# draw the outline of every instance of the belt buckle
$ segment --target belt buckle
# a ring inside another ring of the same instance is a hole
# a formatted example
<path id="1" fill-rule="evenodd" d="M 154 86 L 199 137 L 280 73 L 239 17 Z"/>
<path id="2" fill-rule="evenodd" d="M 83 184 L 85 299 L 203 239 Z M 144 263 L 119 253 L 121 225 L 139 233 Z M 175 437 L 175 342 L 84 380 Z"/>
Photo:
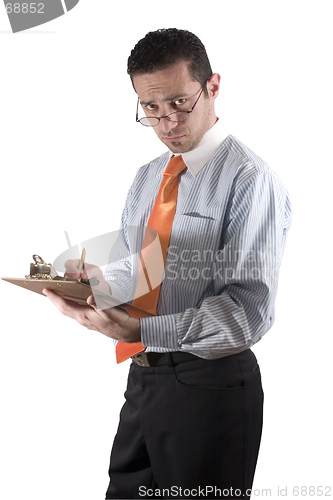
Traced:
<path id="1" fill-rule="evenodd" d="M 151 365 L 150 365 L 147 353 L 143 352 L 142 352 L 132 356 L 133 361 L 137 364 L 142 367 L 151 367 Z"/>

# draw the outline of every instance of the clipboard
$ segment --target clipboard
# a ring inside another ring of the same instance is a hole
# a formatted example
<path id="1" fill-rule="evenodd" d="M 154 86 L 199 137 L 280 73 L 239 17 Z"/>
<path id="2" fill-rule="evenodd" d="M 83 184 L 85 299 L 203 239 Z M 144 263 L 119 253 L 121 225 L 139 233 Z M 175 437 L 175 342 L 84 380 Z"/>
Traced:
<path id="1" fill-rule="evenodd" d="M 46 264 L 38 255 L 34 255 L 35 264 L 30 264 L 30 275 L 25 278 L 0 278 L 3 280 L 44 296 L 43 289 L 53 290 L 65 299 L 70 300 L 80 305 L 89 305 L 85 302 L 89 296 L 94 295 L 95 300 L 98 299 L 102 300 L 105 305 L 104 309 L 115 307 L 120 307 L 126 310 L 129 315 L 134 318 L 141 318 L 154 316 L 154 314 L 134 306 L 121 300 L 116 297 L 94 289 L 88 284 L 84 283 L 77 279 L 71 278 L 64 278 L 56 274 L 51 264 Z"/>

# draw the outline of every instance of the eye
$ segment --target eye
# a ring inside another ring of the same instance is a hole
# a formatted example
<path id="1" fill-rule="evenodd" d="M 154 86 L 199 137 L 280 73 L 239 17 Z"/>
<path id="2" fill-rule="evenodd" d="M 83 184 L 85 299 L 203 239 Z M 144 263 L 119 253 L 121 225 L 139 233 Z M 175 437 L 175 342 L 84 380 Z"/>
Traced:
<path id="1" fill-rule="evenodd" d="M 186 103 L 186 99 L 182 98 L 178 99 L 177 99 L 172 103 L 176 106 L 180 106 Z"/>
<path id="2" fill-rule="evenodd" d="M 149 111 L 156 111 L 157 107 L 155 104 L 149 104 L 144 107 L 144 108 Z"/>

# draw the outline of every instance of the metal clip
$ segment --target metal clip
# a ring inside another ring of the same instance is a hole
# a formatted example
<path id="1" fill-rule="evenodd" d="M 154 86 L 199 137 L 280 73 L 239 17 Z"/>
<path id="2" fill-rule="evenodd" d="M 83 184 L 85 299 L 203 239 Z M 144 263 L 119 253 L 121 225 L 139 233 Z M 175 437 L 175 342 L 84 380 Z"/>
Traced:
<path id="1" fill-rule="evenodd" d="M 33 255 L 34 263 L 30 263 L 30 274 L 25 276 L 28 279 L 49 279 L 51 280 L 57 277 L 57 273 L 51 264 L 46 264 L 45 262 L 38 254 Z"/>
<path id="2" fill-rule="evenodd" d="M 148 358 L 147 353 L 143 352 L 142 352 L 132 356 L 133 361 L 138 365 L 142 367 L 150 367 L 149 359 Z"/>

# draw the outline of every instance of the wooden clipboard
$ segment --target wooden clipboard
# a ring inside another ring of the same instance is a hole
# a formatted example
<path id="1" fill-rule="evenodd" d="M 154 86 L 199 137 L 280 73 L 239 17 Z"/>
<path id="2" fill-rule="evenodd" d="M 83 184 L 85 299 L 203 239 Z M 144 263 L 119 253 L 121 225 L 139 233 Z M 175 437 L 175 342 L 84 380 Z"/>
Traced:
<path id="1" fill-rule="evenodd" d="M 122 301 L 111 295 L 106 294 L 97 290 L 93 289 L 89 285 L 82 283 L 77 280 L 38 279 L 25 278 L 0 278 L 3 280 L 39 294 L 45 296 L 41 290 L 46 289 L 53 290 L 65 299 L 70 300 L 80 305 L 87 305 L 86 301 L 89 296 L 94 295 L 95 299 L 98 298 L 102 299 L 105 304 L 105 309 L 109 307 L 120 307 L 126 310 L 129 315 L 134 318 L 140 318 L 154 316 L 154 315 L 147 311 L 145 311 Z"/>

